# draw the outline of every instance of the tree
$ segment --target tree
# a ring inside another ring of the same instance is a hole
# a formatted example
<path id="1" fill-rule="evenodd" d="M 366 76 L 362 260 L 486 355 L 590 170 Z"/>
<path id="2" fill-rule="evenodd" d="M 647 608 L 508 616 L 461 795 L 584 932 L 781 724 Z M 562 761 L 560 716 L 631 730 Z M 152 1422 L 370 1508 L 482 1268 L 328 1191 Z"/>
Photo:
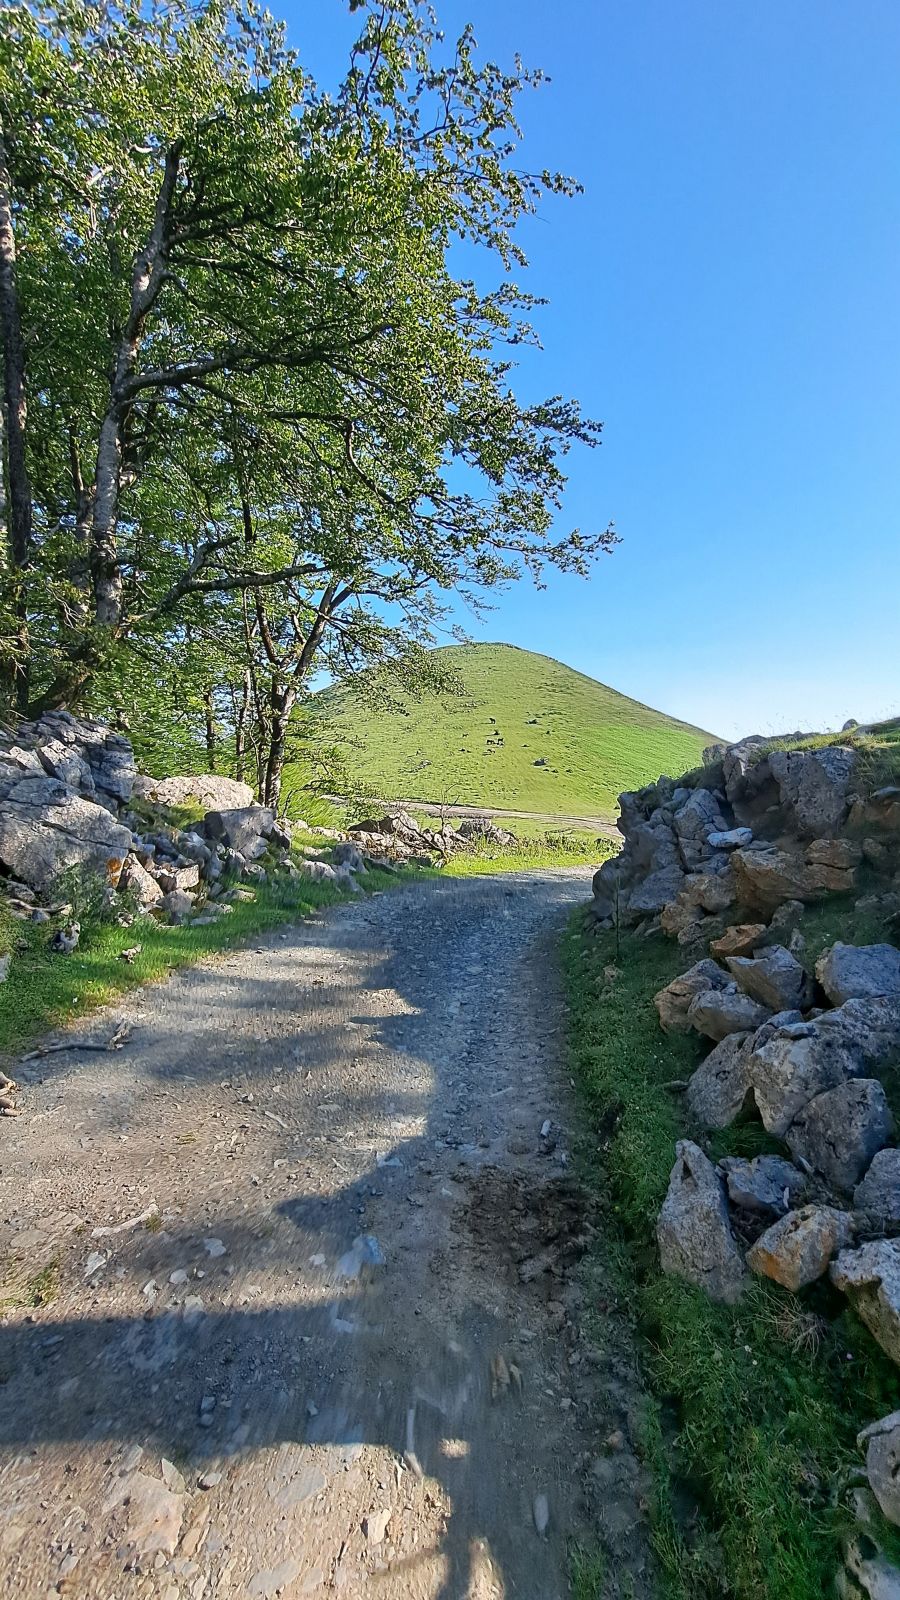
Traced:
<path id="1" fill-rule="evenodd" d="M 429 11 L 412 0 L 367 7 L 345 79 L 333 97 L 312 82 L 256 0 L 116 7 L 36 1 L 0 18 L 0 125 L 8 172 L 6 211 L 0 159 L 0 325 L 6 374 L 9 555 L 3 579 L 6 679 L 32 711 L 111 696 L 126 654 L 162 651 L 187 660 L 185 641 L 224 631 L 235 733 L 265 677 L 265 795 L 276 797 L 290 712 L 323 656 L 346 669 L 379 661 L 416 662 L 448 590 L 479 593 L 526 571 L 539 580 L 546 564 L 579 572 L 616 541 L 612 531 L 550 537 L 565 481 L 561 462 L 573 443 L 595 444 L 600 432 L 569 400 L 520 405 L 511 388 L 512 347 L 535 338 L 525 319 L 535 301 L 514 286 L 515 226 L 546 191 L 570 193 L 575 185 L 558 174 L 523 174 L 514 163 L 517 94 L 541 75 L 477 63 L 471 29 L 446 53 Z M 451 270 L 460 244 L 501 266 L 501 287 L 484 293 Z M 207 712 L 220 688 L 208 683 Z"/>

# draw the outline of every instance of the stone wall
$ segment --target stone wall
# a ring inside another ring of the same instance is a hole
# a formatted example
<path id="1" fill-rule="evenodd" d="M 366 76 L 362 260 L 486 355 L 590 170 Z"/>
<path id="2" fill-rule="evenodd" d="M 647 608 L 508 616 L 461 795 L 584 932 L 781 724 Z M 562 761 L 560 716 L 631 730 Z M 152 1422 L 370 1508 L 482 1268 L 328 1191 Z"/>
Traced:
<path id="1" fill-rule="evenodd" d="M 685 952 L 685 970 L 654 997 L 664 1032 L 694 1032 L 710 1046 L 685 1089 L 685 1122 L 694 1135 L 679 1142 L 656 1232 L 662 1266 L 727 1304 L 739 1300 L 755 1273 L 798 1293 L 827 1273 L 889 1356 L 900 1365 L 900 1153 L 884 1081 L 895 1085 L 900 1056 L 900 787 L 865 793 L 853 747 L 768 751 L 756 740 L 706 752 L 703 769 L 620 797 L 623 850 L 594 875 L 593 912 L 599 925 L 670 936 Z M 850 895 L 841 904 L 873 913 L 887 934 L 883 942 L 863 946 L 838 940 L 813 963 L 807 958 L 802 928 L 808 905 Z M 871 1492 L 889 1518 L 900 1526 L 900 1495 L 893 1486 L 900 1468 L 899 1413 L 874 1424 L 863 1434 Z M 773 1152 L 750 1160 L 734 1155 L 714 1163 L 703 1148 L 708 1135 L 747 1119 L 759 1120 L 772 1140 Z M 842 1581 L 846 1594 L 869 1594 L 867 1558 L 858 1545 Z M 900 1594 L 900 1573 L 882 1563 L 896 1585 L 883 1593 Z"/>

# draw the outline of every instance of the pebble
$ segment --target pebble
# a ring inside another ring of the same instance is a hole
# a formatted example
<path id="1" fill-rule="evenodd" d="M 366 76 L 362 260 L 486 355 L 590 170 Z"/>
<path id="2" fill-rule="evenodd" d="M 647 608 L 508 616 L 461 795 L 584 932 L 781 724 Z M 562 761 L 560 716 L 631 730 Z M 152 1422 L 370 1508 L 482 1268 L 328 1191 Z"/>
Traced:
<path id="1" fill-rule="evenodd" d="M 99 1270 L 106 1264 L 107 1258 L 106 1254 L 96 1251 L 91 1251 L 87 1260 L 84 1276 L 86 1280 Z"/>
<path id="2" fill-rule="evenodd" d="M 180 1268 L 171 1273 L 168 1280 L 170 1285 L 175 1286 L 180 1286 L 186 1284 L 188 1280 L 188 1273 L 186 1269 Z"/>
<path id="3" fill-rule="evenodd" d="M 369 1544 L 380 1544 L 385 1537 L 391 1516 L 391 1510 L 383 1508 L 368 1514 L 362 1521 L 362 1530 Z"/>
<path id="4" fill-rule="evenodd" d="M 162 1457 L 161 1462 L 162 1478 L 166 1485 L 174 1493 L 183 1495 L 186 1491 L 185 1481 L 181 1473 L 171 1460 Z"/>
<path id="5" fill-rule="evenodd" d="M 533 1518 L 536 1531 L 541 1538 L 545 1537 L 549 1524 L 550 1517 L 548 1496 L 544 1493 L 539 1493 L 534 1496 L 533 1507 Z"/>
<path id="6" fill-rule="evenodd" d="M 211 1490 L 217 1487 L 221 1482 L 224 1475 L 220 1472 L 214 1471 L 205 1473 L 199 1478 L 199 1488 L 206 1490 Z"/>
<path id="7" fill-rule="evenodd" d="M 226 1247 L 223 1241 L 217 1238 L 208 1238 L 204 1240 L 204 1247 L 208 1255 L 212 1258 L 221 1257 L 226 1253 Z"/>

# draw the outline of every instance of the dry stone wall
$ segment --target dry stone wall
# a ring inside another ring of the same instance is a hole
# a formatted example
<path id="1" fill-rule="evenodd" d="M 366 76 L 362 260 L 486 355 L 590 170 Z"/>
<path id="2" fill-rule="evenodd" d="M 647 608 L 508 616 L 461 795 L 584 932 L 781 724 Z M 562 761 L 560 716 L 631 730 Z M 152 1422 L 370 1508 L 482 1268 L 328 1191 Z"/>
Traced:
<path id="1" fill-rule="evenodd" d="M 728 1304 L 742 1296 L 755 1273 L 798 1293 L 827 1274 L 890 1357 L 900 1365 L 900 1148 L 884 1082 L 900 1070 L 900 789 L 863 794 L 852 747 L 770 751 L 754 740 L 706 752 L 704 768 L 678 779 L 667 778 L 620 798 L 621 854 L 601 866 L 593 883 L 593 912 L 599 924 L 666 934 L 685 951 L 685 969 L 654 998 L 664 1032 L 695 1032 L 711 1046 L 686 1088 L 685 1111 L 696 1137 L 679 1141 L 657 1229 L 661 1266 Z M 895 941 L 862 946 L 838 940 L 810 968 L 801 931 L 806 906 L 845 894 L 874 911 Z M 890 1463 L 900 1459 L 900 1420 L 895 1415 L 867 1429 L 869 1477 L 884 1514 L 900 1526 L 900 1496 L 888 1484 Z M 758 1119 L 783 1151 L 749 1160 L 733 1155 L 714 1165 L 702 1148 L 706 1136 L 749 1118 Z M 866 1594 L 862 1557 L 851 1579 Z"/>

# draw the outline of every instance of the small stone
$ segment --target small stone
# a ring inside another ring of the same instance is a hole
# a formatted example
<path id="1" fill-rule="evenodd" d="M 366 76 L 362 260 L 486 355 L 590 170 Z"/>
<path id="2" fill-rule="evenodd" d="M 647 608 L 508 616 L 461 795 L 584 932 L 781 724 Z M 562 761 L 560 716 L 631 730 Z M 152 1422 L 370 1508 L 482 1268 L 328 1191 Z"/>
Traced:
<path id="1" fill-rule="evenodd" d="M 549 1526 L 550 1516 L 549 1500 L 547 1495 L 542 1492 L 534 1495 L 533 1506 L 533 1518 L 535 1529 L 541 1538 L 545 1537 Z"/>
<path id="2" fill-rule="evenodd" d="M 212 1258 L 222 1257 L 226 1252 L 226 1247 L 223 1241 L 217 1238 L 208 1238 L 203 1240 L 206 1253 Z"/>
<path id="3" fill-rule="evenodd" d="M 162 1478 L 169 1489 L 174 1493 L 182 1495 L 186 1492 L 186 1485 L 182 1474 L 174 1464 L 166 1458 L 161 1458 L 161 1464 Z"/>
<path id="4" fill-rule="evenodd" d="M 171 1273 L 168 1280 L 170 1285 L 175 1286 L 182 1286 L 188 1282 L 189 1275 L 186 1269 L 180 1268 Z"/>
<path id="5" fill-rule="evenodd" d="M 97 1251 L 93 1251 L 88 1254 L 84 1275 L 85 1279 L 91 1277 L 103 1267 L 106 1263 L 108 1258 L 106 1254 Z"/>
<path id="6" fill-rule="evenodd" d="M 204 1490 L 211 1490 L 215 1488 L 222 1482 L 223 1474 L 217 1471 L 212 1471 L 203 1474 L 198 1480 L 200 1488 Z"/>
<path id="7" fill-rule="evenodd" d="M 384 1540 L 391 1517 L 391 1510 L 382 1508 L 367 1515 L 362 1521 L 362 1530 L 368 1542 L 375 1545 L 379 1544 Z"/>

